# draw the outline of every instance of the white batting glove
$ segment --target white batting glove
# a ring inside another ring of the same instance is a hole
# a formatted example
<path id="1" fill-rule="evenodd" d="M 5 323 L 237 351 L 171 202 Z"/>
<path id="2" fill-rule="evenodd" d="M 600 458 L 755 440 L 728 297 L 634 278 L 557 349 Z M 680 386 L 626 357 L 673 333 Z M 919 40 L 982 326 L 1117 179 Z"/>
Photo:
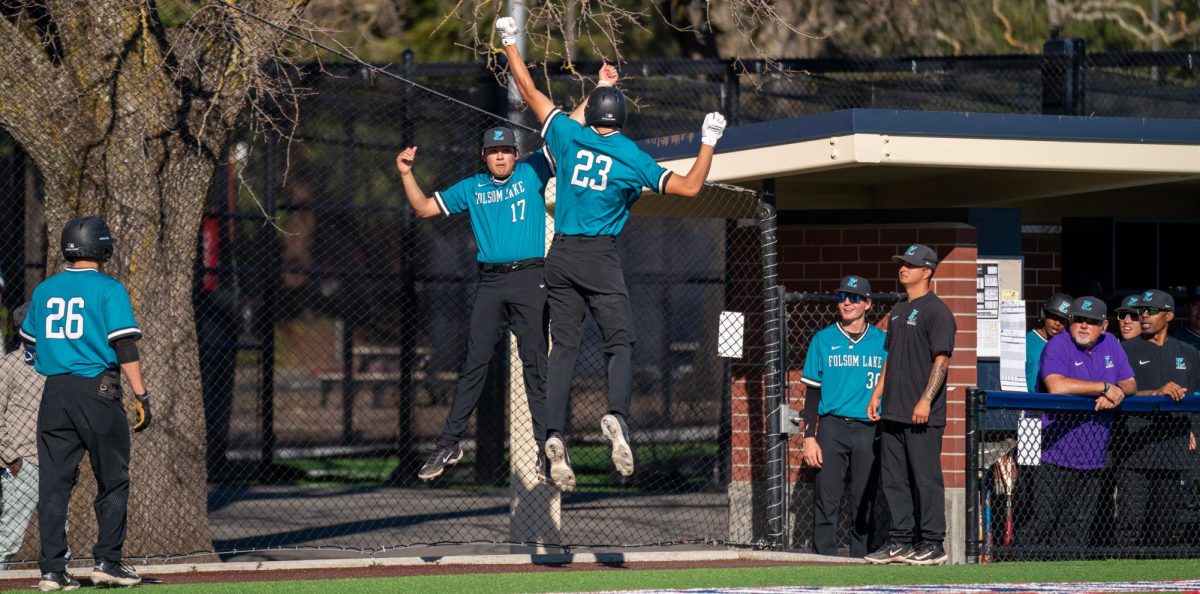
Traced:
<path id="1" fill-rule="evenodd" d="M 702 128 L 702 134 L 701 143 L 714 147 L 722 136 L 726 125 L 726 120 L 719 112 L 713 112 L 706 115 Z"/>
<path id="2" fill-rule="evenodd" d="M 511 17 L 503 17 L 496 20 L 495 25 L 496 30 L 500 33 L 502 42 L 504 46 L 514 45 L 519 31 L 515 20 Z"/>

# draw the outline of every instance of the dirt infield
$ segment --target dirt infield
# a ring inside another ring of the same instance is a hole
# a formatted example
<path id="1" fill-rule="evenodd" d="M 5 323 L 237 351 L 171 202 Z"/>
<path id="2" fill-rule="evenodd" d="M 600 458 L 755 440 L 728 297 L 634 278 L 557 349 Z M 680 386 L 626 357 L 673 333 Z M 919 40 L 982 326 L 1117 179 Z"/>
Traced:
<path id="1" fill-rule="evenodd" d="M 613 571 L 671 569 L 753 568 L 787 566 L 796 566 L 796 562 L 747 560 L 715 560 L 711 561 L 592 563 L 582 563 L 487 565 L 447 564 L 368 566 L 369 567 L 234 571 L 202 571 L 166 574 L 157 578 L 166 584 L 222 583 L 294 580 L 313 580 L 398 577 L 462 574 L 560 572 L 608 570 Z M 0 590 L 28 590 L 37 580 L 25 579 L 0 579 Z M 77 571 L 77 577 L 83 586 L 90 586 L 85 571 Z M 835 563 L 804 563 L 809 566 L 839 565 Z M 156 577 L 151 571 L 142 575 L 149 578 Z"/>

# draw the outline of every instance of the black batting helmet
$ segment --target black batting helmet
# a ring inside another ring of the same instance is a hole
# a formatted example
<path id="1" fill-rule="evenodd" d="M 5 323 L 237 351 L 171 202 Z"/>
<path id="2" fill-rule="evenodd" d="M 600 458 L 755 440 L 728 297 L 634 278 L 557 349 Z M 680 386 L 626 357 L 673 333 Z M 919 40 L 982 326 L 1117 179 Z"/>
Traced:
<path id="1" fill-rule="evenodd" d="M 111 258 L 115 241 L 109 228 L 103 220 L 95 217 L 81 217 L 70 220 L 64 227 L 61 238 L 61 247 L 64 258 L 69 261 L 84 260 L 92 260 L 103 263 Z"/>
<path id="2" fill-rule="evenodd" d="M 622 92 L 612 86 L 605 86 L 594 89 L 589 97 L 585 112 L 585 120 L 587 125 L 614 128 L 623 128 L 627 114 L 626 101 Z"/>

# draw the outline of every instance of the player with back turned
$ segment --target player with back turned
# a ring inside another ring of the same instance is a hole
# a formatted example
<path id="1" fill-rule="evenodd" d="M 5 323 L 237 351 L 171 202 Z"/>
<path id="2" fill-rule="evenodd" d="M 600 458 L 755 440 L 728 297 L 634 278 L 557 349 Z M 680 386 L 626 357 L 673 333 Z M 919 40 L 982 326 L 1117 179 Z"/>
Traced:
<path id="1" fill-rule="evenodd" d="M 121 397 L 120 374 L 124 374 L 134 391 L 135 433 L 150 425 L 149 397 L 144 386 L 137 342 L 141 337 L 128 294 L 121 283 L 98 269 L 111 257 L 115 241 L 106 223 L 95 217 L 81 217 L 68 221 L 61 235 L 61 249 L 68 266 L 36 287 L 19 334 L 29 349 L 33 349 L 35 370 L 47 377 L 37 421 L 37 448 L 40 473 L 38 514 L 42 551 L 39 561 L 42 577 L 37 587 L 43 591 L 74 590 L 80 585 L 67 571 L 66 522 L 70 499 L 83 453 L 88 452 L 98 491 L 94 505 L 98 526 L 98 539 L 92 551 L 96 563 L 90 577 L 94 585 L 133 586 L 142 579 L 122 563 L 129 485 L 130 430 Z"/>
<path id="2" fill-rule="evenodd" d="M 862 557 L 868 553 L 870 528 L 873 524 L 873 506 L 878 477 L 876 424 L 866 416 L 866 406 L 880 377 L 886 356 L 884 332 L 867 323 L 866 314 L 872 306 L 870 283 L 865 279 L 852 275 L 844 278 L 836 295 L 840 319 L 834 324 L 816 333 L 809 345 L 801 380 L 806 386 L 804 417 L 805 435 L 803 452 L 806 465 L 815 469 L 814 492 L 813 543 L 816 554 L 836 555 L 838 521 L 847 470 L 850 474 L 849 512 L 851 520 L 851 556 Z"/>
<path id="3" fill-rule="evenodd" d="M 545 444 L 552 482 L 561 490 L 572 490 L 576 481 L 567 455 L 565 434 L 569 396 L 586 312 L 590 310 L 602 333 L 609 383 L 608 410 L 601 420 L 601 430 L 612 446 L 612 460 L 618 473 L 630 477 L 636 469 L 627 424 L 632 393 L 634 328 L 632 311 L 615 239 L 627 221 L 631 207 L 646 187 L 659 193 L 691 197 L 699 193 L 711 167 L 713 148 L 725 129 L 723 116 L 711 112 L 705 119 L 698 156 L 686 176 L 677 175 L 662 167 L 620 132 L 627 118 L 624 94 L 612 86 L 600 86 L 591 93 L 585 112 L 586 126 L 574 122 L 537 89 L 516 45 L 517 27 L 513 18 L 505 17 L 496 21 L 506 52 L 512 77 L 524 101 L 543 125 L 541 131 L 557 174 L 555 216 L 556 234 L 546 261 L 545 276 L 551 320 L 551 346 L 547 392 L 549 438 Z"/>

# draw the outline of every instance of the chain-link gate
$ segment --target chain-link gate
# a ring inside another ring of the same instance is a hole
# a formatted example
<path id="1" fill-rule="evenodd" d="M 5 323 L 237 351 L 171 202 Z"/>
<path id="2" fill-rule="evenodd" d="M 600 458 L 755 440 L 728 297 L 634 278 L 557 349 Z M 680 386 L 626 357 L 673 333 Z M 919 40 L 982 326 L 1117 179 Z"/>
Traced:
<path id="1" fill-rule="evenodd" d="M 1189 436 L 1196 430 L 1200 401 L 1175 402 L 1165 396 L 1140 396 L 1128 398 L 1112 411 L 1094 412 L 1095 400 L 1078 396 L 998 392 L 968 390 L 967 476 L 968 480 L 968 557 L 982 561 L 1194 557 L 1200 553 L 1200 461 Z"/>
<path id="2" fill-rule="evenodd" d="M 820 330 L 838 322 L 840 318 L 835 295 L 824 293 L 783 292 L 786 326 L 786 352 L 787 396 L 783 405 L 797 411 L 803 409 L 806 387 L 800 379 L 811 338 Z M 790 548 L 810 551 L 813 547 L 813 487 L 814 469 L 796 463 L 794 470 L 789 463 L 784 469 L 784 475 L 778 478 L 781 484 L 787 485 L 789 494 L 786 502 L 787 526 L 787 543 Z M 872 307 L 866 313 L 867 324 L 882 328 L 893 306 L 904 297 L 896 293 L 877 293 L 872 295 Z M 872 550 L 883 543 L 887 535 L 888 518 L 886 505 L 881 490 L 875 493 L 873 531 L 870 540 Z M 849 473 L 847 473 L 837 533 L 838 548 L 843 552 L 848 551 L 852 516 L 849 503 Z M 801 452 L 806 429 L 795 414 L 796 431 L 794 438 L 800 441 L 793 447 L 789 439 L 789 451 Z M 794 462 L 798 457 L 785 454 L 784 459 Z"/>

